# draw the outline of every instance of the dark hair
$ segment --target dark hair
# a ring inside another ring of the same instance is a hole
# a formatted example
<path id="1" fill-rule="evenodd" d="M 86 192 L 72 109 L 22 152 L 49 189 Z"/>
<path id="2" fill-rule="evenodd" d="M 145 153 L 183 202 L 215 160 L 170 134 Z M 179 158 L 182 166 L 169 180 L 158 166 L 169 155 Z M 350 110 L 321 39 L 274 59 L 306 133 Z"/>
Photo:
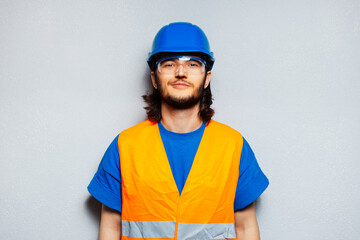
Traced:
<path id="1" fill-rule="evenodd" d="M 144 107 L 147 113 L 148 119 L 153 122 L 157 122 L 161 120 L 162 117 L 161 112 L 161 97 L 159 91 L 153 87 L 152 91 L 142 96 L 142 97 L 147 104 L 148 106 Z M 208 87 L 204 89 L 202 98 L 200 100 L 200 106 L 199 115 L 201 119 L 203 122 L 207 122 L 211 120 L 211 119 L 214 114 L 214 110 L 210 107 L 213 102 L 212 93 L 211 94 L 210 82 L 208 86 Z"/>

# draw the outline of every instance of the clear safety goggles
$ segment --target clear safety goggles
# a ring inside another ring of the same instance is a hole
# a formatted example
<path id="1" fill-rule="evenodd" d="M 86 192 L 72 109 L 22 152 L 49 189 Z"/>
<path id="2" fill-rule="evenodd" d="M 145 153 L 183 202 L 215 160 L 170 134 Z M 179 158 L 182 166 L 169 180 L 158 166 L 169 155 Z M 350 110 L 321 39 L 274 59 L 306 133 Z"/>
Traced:
<path id="1" fill-rule="evenodd" d="M 187 56 L 171 56 L 173 57 L 168 57 L 160 59 L 156 62 L 157 68 L 159 73 L 166 74 L 174 74 L 178 72 L 179 71 L 179 67 L 182 66 L 184 71 L 189 74 L 200 74 L 204 72 L 205 70 L 206 63 L 203 59 L 195 57 Z"/>

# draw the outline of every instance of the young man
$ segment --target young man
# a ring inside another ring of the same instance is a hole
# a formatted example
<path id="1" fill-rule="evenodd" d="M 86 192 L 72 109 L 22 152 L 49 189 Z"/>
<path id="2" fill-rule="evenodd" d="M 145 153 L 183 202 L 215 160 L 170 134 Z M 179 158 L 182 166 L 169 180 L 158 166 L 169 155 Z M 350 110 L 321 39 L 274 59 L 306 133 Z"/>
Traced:
<path id="1" fill-rule="evenodd" d="M 254 240 L 260 239 L 258 226 L 256 218 L 254 202 L 268 186 L 268 180 L 261 170 L 249 145 L 239 132 L 225 125 L 210 119 L 215 112 L 211 109 L 212 99 L 210 87 L 211 71 L 214 61 L 206 36 L 198 26 L 187 23 L 172 23 L 162 28 L 155 37 L 152 50 L 149 54 L 148 63 L 151 69 L 152 92 L 142 97 L 149 106 L 145 107 L 149 119 L 122 132 L 116 137 L 107 150 L 93 179 L 88 187 L 89 192 L 103 204 L 100 228 L 100 240 L 137 239 L 181 239 L 186 240 L 231 239 Z"/>

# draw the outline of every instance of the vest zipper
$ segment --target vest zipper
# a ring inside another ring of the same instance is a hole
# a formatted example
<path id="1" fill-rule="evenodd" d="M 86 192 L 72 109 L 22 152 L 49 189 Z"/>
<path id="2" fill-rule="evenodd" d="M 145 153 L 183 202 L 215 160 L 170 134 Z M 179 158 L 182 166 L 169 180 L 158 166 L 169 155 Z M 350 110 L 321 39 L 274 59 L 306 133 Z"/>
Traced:
<path id="1" fill-rule="evenodd" d="M 176 217 L 175 221 L 176 221 L 175 225 L 176 223 L 175 228 L 175 233 L 174 240 L 177 240 L 178 232 L 178 228 L 179 220 L 178 222 L 179 216 L 179 215 L 181 204 L 181 197 L 179 194 L 179 200 L 177 209 L 176 213 Z"/>

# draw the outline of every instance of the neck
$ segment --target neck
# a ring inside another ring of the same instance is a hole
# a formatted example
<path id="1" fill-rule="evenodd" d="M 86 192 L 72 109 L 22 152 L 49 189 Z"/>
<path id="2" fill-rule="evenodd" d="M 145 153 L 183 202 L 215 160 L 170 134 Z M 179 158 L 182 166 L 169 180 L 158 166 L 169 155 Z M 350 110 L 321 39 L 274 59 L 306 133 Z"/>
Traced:
<path id="1" fill-rule="evenodd" d="M 178 133 L 185 133 L 194 131 L 201 127 L 202 121 L 199 115 L 199 103 L 190 108 L 186 109 L 175 109 L 162 101 L 161 108 L 162 119 L 161 121 L 165 128 L 170 131 Z"/>

